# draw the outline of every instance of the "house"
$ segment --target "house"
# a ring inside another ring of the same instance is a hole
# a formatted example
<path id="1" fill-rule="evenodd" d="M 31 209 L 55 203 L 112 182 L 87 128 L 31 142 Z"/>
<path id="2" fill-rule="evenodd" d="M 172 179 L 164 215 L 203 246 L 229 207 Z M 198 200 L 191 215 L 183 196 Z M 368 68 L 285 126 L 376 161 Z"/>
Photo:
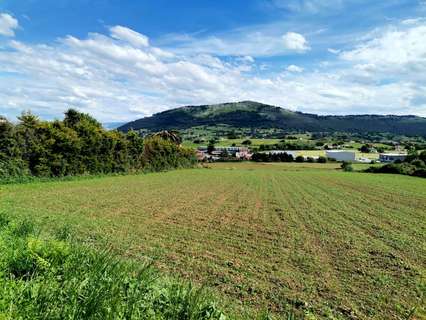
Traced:
<path id="1" fill-rule="evenodd" d="M 356 158 L 356 155 L 354 151 L 334 150 L 326 150 L 326 154 L 327 158 L 334 159 L 337 161 L 343 161 L 354 162 Z"/>
<path id="2" fill-rule="evenodd" d="M 380 163 L 381 162 L 388 162 L 386 163 L 398 161 L 403 161 L 406 159 L 407 155 L 408 154 L 390 153 L 381 153 L 379 156 Z"/>
<path id="3" fill-rule="evenodd" d="M 247 151 L 240 151 L 242 152 L 237 152 L 235 155 L 235 156 L 237 159 L 246 160 L 250 160 L 252 156 L 252 153 L 251 153 Z"/>
<path id="4" fill-rule="evenodd" d="M 197 150 L 196 153 L 196 157 L 198 161 L 202 161 L 206 159 L 207 157 L 207 156 L 206 152 L 202 152 L 204 151 Z"/>
<path id="5" fill-rule="evenodd" d="M 227 154 L 226 158 L 231 157 L 239 159 L 248 160 L 250 159 L 252 155 L 247 147 L 215 147 L 211 154 L 208 154 L 208 147 L 200 146 L 202 147 L 198 147 L 197 152 L 197 156 L 198 154 L 199 153 L 205 155 L 205 159 L 214 161 L 219 160 L 225 156 L 222 155 Z"/>

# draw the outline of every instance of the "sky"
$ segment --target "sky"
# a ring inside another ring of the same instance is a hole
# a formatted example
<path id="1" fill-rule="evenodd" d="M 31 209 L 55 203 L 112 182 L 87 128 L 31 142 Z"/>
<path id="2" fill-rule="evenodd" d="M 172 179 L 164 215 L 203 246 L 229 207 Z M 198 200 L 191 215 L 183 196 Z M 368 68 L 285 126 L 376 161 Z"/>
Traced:
<path id="1" fill-rule="evenodd" d="M 62 118 L 64 111 L 71 107 L 89 113 L 103 122 L 129 121 L 179 106 L 253 100 L 297 111 L 321 114 L 410 114 L 426 116 L 426 0 L 161 0 L 0 0 L 0 114 L 13 121 L 23 110 L 30 110 L 44 119 Z"/>

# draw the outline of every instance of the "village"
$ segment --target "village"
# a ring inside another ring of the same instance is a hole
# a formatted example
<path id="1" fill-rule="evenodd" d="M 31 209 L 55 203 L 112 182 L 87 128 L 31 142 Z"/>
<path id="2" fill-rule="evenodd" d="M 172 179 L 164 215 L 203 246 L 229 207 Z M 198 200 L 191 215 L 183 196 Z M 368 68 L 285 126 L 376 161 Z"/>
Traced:
<path id="1" fill-rule="evenodd" d="M 210 162 L 221 161 L 246 161 L 253 160 L 253 155 L 256 154 L 270 155 L 271 156 L 286 155 L 288 159 L 300 162 L 325 162 L 320 160 L 325 158 L 328 161 L 360 163 L 385 163 L 402 162 L 407 158 L 407 153 L 402 150 L 396 150 L 393 152 L 379 153 L 375 150 L 374 157 L 368 157 L 362 156 L 357 152 L 353 150 L 342 150 L 338 149 L 332 150 L 318 150 L 317 155 L 309 154 L 311 150 L 274 150 L 262 151 L 252 150 L 248 147 L 229 146 L 229 147 L 224 146 L 211 148 L 206 146 L 199 146 L 196 151 L 197 159 L 200 161 Z"/>

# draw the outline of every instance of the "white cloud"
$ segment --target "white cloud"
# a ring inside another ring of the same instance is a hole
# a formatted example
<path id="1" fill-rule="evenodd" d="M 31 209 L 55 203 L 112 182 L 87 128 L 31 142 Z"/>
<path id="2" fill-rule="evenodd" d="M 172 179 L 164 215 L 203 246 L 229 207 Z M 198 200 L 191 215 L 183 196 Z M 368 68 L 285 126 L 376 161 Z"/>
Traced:
<path id="1" fill-rule="evenodd" d="M 148 47 L 149 45 L 149 41 L 148 37 L 132 30 L 126 27 L 120 26 L 115 26 L 110 28 L 111 35 L 113 38 L 122 40 L 127 42 L 131 44 L 136 47 Z"/>
<path id="2" fill-rule="evenodd" d="M 304 71 L 305 70 L 301 67 L 295 65 L 291 65 L 287 67 L 286 70 L 290 72 L 296 73 L 300 73 Z"/>
<path id="3" fill-rule="evenodd" d="M 309 13 L 313 14 L 318 13 L 323 11 L 338 10 L 342 8 L 344 4 L 343 0 L 268 0 L 269 7 L 287 10 L 293 12 Z"/>
<path id="4" fill-rule="evenodd" d="M 403 65 L 426 62 L 426 25 L 413 22 L 409 24 L 409 28 L 392 28 L 379 36 L 361 44 L 353 50 L 342 52 L 340 56 L 342 59 L 350 61 L 359 61 L 384 65 Z"/>
<path id="5" fill-rule="evenodd" d="M 298 33 L 292 32 L 288 32 L 282 36 L 285 48 L 289 49 L 290 50 L 301 51 L 301 52 L 309 50 L 310 48 L 307 41 L 304 36 Z"/>
<path id="6" fill-rule="evenodd" d="M 14 30 L 18 28 L 19 26 L 18 20 L 16 19 L 12 16 L 6 13 L 0 13 L 0 35 L 11 37 L 15 36 L 15 34 Z"/>
<path id="7" fill-rule="evenodd" d="M 276 32 L 276 27 L 272 28 L 267 26 L 263 26 L 258 28 L 239 29 L 228 32 L 226 34 L 206 36 L 205 37 L 174 34 L 166 36 L 163 40 L 170 48 L 170 50 L 178 54 L 187 54 L 201 53 L 213 55 L 241 57 L 245 56 L 253 58 L 261 57 L 280 56 L 298 53 L 301 54 L 310 49 L 307 41 L 303 35 L 293 32 L 289 32 L 284 35 Z"/>
<path id="8" fill-rule="evenodd" d="M 341 51 L 337 49 L 329 48 L 328 47 L 327 51 L 333 54 L 339 54 Z"/>
<path id="9" fill-rule="evenodd" d="M 18 114 L 25 109 L 30 109 L 44 117 L 60 117 L 63 111 L 72 106 L 92 114 L 102 121 L 117 121 L 130 120 L 174 107 L 191 104 L 204 104 L 243 100 L 254 100 L 309 112 L 345 114 L 350 113 L 392 113 L 401 114 L 412 113 L 426 116 L 426 70 L 424 45 L 421 41 L 426 25 L 422 20 L 413 24 L 403 24 L 375 32 L 363 39 L 353 49 L 342 52 L 336 56 L 337 61 L 318 64 L 317 70 L 304 70 L 296 65 L 289 65 L 286 72 L 273 71 L 272 64 L 266 72 L 260 72 L 264 63 L 244 53 L 234 45 L 235 56 L 223 58 L 216 55 L 197 51 L 174 53 L 164 47 L 160 48 L 125 38 L 124 34 L 133 34 L 127 31 L 118 39 L 116 31 L 108 36 L 94 33 L 82 38 L 68 36 L 52 44 L 29 44 L 13 40 L 0 53 L 0 113 L 10 117 Z M 282 38 L 274 38 L 283 47 Z M 241 45 L 253 46 L 255 42 Z M 273 51 L 275 44 L 267 52 Z"/>
<path id="10" fill-rule="evenodd" d="M 364 71 L 364 75 L 368 76 L 376 81 L 406 81 L 419 83 L 426 80 L 426 21 L 423 19 L 409 22 L 404 21 L 399 25 L 386 28 L 379 32 L 375 31 L 369 35 L 358 45 L 354 49 L 341 52 L 339 56 L 341 60 L 354 64 L 355 69 Z"/>

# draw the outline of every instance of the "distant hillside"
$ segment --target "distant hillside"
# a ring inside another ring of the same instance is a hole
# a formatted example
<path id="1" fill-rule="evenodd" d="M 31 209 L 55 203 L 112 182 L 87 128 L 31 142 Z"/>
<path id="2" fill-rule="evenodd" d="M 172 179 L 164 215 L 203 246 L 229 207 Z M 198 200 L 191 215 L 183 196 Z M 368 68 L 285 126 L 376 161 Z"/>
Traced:
<path id="1" fill-rule="evenodd" d="M 112 130 L 124 125 L 126 123 L 124 122 L 105 122 L 107 123 L 102 123 L 102 126 L 106 129 L 108 130 Z"/>
<path id="2" fill-rule="evenodd" d="M 296 112 L 278 107 L 250 101 L 220 104 L 214 105 L 187 106 L 166 111 L 128 123 L 117 129 L 123 131 L 144 129 L 150 131 L 169 130 L 173 129 L 178 130 L 188 129 L 196 126 L 215 125 L 227 125 L 239 128 L 276 128 L 286 130 L 298 130 L 314 132 L 332 132 L 336 131 L 353 132 L 386 132 L 396 134 L 426 136 L 426 118 L 414 116 L 370 115 L 326 116 Z"/>

